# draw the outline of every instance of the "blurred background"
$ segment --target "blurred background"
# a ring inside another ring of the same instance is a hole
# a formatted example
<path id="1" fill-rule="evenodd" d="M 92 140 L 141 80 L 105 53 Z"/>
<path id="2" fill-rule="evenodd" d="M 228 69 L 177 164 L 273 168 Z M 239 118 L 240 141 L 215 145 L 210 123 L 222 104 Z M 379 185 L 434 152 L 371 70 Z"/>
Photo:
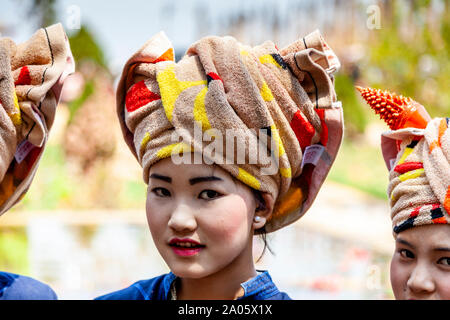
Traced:
<path id="1" fill-rule="evenodd" d="M 295 299 L 393 299 L 389 278 L 389 261 L 394 249 L 386 191 L 388 176 L 379 148 L 380 133 L 387 129 L 364 103 L 355 90 L 354 84 L 386 89 L 409 96 L 425 105 L 432 116 L 448 116 L 450 109 L 450 3 L 445 0 L 403 0 L 381 1 L 357 0 L 281 0 L 225 1 L 188 0 L 144 1 L 132 0 L 120 2 L 55 0 L 1 0 L 0 33 L 19 42 L 26 41 L 38 28 L 61 22 L 66 30 L 77 65 L 77 72 L 67 80 L 48 144 L 31 188 L 23 200 L 0 219 L 0 270 L 31 276 L 51 285 L 61 299 L 91 299 L 101 294 L 126 287 L 138 280 L 155 276 L 169 271 L 153 245 L 145 216 L 146 189 L 139 166 L 123 142 L 115 112 L 114 90 L 124 63 L 143 43 L 160 30 L 164 30 L 175 47 L 177 61 L 191 43 L 206 35 L 232 35 L 245 44 L 256 45 L 270 39 L 281 48 L 318 28 L 341 60 L 342 68 L 336 75 L 336 92 L 343 105 L 345 120 L 345 139 L 331 172 L 311 209 L 302 219 L 283 230 L 269 235 L 268 240 L 273 253 L 267 252 L 257 264 L 259 269 L 269 269 L 278 287 Z M 255 258 L 262 252 L 262 242 L 255 237 Z"/>

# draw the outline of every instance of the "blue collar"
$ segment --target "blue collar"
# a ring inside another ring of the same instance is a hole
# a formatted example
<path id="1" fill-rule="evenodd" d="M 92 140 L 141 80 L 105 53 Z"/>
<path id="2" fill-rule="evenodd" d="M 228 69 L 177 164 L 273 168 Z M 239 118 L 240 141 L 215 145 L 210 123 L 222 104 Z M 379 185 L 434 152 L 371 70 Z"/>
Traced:
<path id="1" fill-rule="evenodd" d="M 169 298 L 170 290 L 172 283 L 177 277 L 176 275 L 171 272 L 164 277 L 162 285 L 163 285 L 163 291 L 164 295 L 163 299 L 168 300 Z"/>
<path id="2" fill-rule="evenodd" d="M 258 274 L 257 276 L 241 284 L 241 286 L 244 290 L 244 295 L 237 300 L 245 299 L 264 300 L 280 292 L 273 282 L 267 270 L 257 270 Z"/>
<path id="3" fill-rule="evenodd" d="M 236 300 L 250 299 L 255 300 L 264 300 L 280 292 L 273 282 L 267 270 L 258 270 L 258 275 L 251 279 L 241 284 L 241 286 L 244 290 L 244 295 Z M 164 296 L 163 299 L 169 299 L 170 290 L 172 282 L 178 277 L 170 271 L 164 278 L 162 283 Z"/>

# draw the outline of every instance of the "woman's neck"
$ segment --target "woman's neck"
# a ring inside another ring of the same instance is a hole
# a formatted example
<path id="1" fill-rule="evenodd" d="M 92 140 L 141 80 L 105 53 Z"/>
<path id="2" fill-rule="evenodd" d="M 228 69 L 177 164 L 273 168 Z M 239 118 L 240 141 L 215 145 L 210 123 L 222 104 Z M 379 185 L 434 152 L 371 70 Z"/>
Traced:
<path id="1" fill-rule="evenodd" d="M 176 289 L 177 293 L 177 299 L 182 300 L 233 300 L 245 294 L 241 284 L 257 275 L 253 261 L 253 257 L 250 250 L 250 260 L 247 255 L 238 258 L 226 267 L 215 273 L 205 277 L 197 279 L 187 278 L 181 278 Z"/>

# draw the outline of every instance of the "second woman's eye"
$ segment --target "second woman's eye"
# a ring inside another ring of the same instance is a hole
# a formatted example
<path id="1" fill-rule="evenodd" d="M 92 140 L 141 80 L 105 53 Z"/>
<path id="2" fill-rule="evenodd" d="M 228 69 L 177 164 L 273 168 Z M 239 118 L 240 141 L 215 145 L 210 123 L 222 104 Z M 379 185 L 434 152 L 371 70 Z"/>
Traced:
<path id="1" fill-rule="evenodd" d="M 159 188 L 155 188 L 151 190 L 154 194 L 160 197 L 169 197 L 171 195 L 169 190 L 166 190 L 168 189 L 157 187 Z"/>
<path id="2" fill-rule="evenodd" d="M 414 254 L 409 250 L 405 249 L 400 249 L 399 252 L 402 257 L 407 259 L 411 259 L 414 258 Z"/>
<path id="3" fill-rule="evenodd" d="M 221 196 L 222 195 L 218 192 L 213 190 L 204 190 L 200 193 L 199 198 L 206 200 L 212 200 L 217 198 Z"/>
<path id="4" fill-rule="evenodd" d="M 440 264 L 442 264 L 448 267 L 449 265 L 450 267 L 450 257 L 442 257 L 444 258 L 440 258 L 438 262 Z"/>

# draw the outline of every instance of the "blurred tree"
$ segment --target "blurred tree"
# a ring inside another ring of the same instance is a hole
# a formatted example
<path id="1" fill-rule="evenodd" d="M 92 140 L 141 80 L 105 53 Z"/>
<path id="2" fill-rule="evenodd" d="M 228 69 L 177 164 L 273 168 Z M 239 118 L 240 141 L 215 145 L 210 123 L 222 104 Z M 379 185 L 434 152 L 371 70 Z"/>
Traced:
<path id="1" fill-rule="evenodd" d="M 104 51 L 87 26 L 82 25 L 76 34 L 71 35 L 69 39 L 74 57 L 77 62 L 77 70 L 82 74 L 85 81 L 84 88 L 80 96 L 68 104 L 69 110 L 69 117 L 63 147 L 68 160 L 76 163 L 83 174 L 91 174 L 94 170 L 101 171 L 97 166 L 99 162 L 103 163 L 113 157 L 117 140 L 115 136 L 116 123 L 115 122 L 114 101 L 113 78 L 107 66 Z"/>
<path id="2" fill-rule="evenodd" d="M 80 96 L 74 100 L 68 103 L 69 111 L 68 125 L 66 130 L 63 147 L 67 158 L 78 165 L 82 173 L 88 173 L 100 162 L 110 159 L 114 153 L 116 142 L 114 131 L 115 127 L 115 115 L 113 106 L 114 102 L 113 78 L 107 66 L 104 51 L 87 26 L 82 25 L 78 32 L 69 37 L 73 55 L 77 64 L 77 71 L 81 73 L 85 81 L 84 87 Z"/>
<path id="3" fill-rule="evenodd" d="M 86 82 L 84 91 L 80 97 L 69 104 L 70 114 L 64 140 L 63 146 L 66 157 L 77 164 L 82 173 L 89 173 L 99 162 L 104 163 L 114 155 L 117 139 L 116 131 L 120 129 L 116 122 L 115 105 L 115 97 L 110 74 L 100 67 L 92 63 L 84 62 L 80 69 L 86 78 Z"/>
<path id="4" fill-rule="evenodd" d="M 367 64 L 378 70 L 377 77 L 373 77 L 366 69 L 363 75 L 364 81 L 372 86 L 383 88 L 405 95 L 409 96 L 425 105 L 432 116 L 445 115 L 450 111 L 450 80 L 448 76 L 450 72 L 449 30 L 449 6 L 448 1 L 430 1 L 426 0 L 416 1 L 393 0 L 385 7 L 383 12 L 392 11 L 387 14 L 393 17 L 392 19 L 383 19 L 383 28 L 371 33 L 367 43 L 368 50 Z"/>
<path id="5" fill-rule="evenodd" d="M 69 112 L 62 145 L 56 147 L 64 153 L 60 161 L 64 162 L 68 161 L 73 163 L 85 174 L 95 175 L 95 169 L 98 164 L 110 159 L 113 155 L 117 141 L 115 137 L 116 125 L 115 121 L 114 101 L 113 78 L 107 66 L 104 51 L 92 32 L 85 24 L 77 32 L 70 34 L 69 39 L 72 53 L 76 62 L 77 70 L 84 80 L 84 86 L 79 96 L 66 104 Z M 29 6 L 27 15 L 35 18 L 39 28 L 53 24 L 58 21 L 56 6 L 58 2 L 57 0 L 33 0 L 25 3 Z M 53 203 L 59 203 L 57 198 Z"/>
<path id="6" fill-rule="evenodd" d="M 78 64 L 88 60 L 93 62 L 97 65 L 107 70 L 104 53 L 101 47 L 98 42 L 94 37 L 92 33 L 86 25 L 82 25 L 78 32 L 70 36 L 69 39 L 73 55 Z"/>
<path id="7" fill-rule="evenodd" d="M 104 53 L 98 43 L 94 38 L 89 28 L 83 25 L 76 34 L 71 35 L 69 39 L 74 57 L 77 62 L 80 62 L 84 60 L 93 60 L 96 64 L 101 66 L 106 69 L 107 69 L 105 62 Z M 16 0 L 19 2 L 28 4 L 27 16 L 34 17 L 39 28 L 48 26 L 57 22 L 58 20 L 56 9 L 57 0 L 32 0 L 32 1 Z"/>
<path id="8" fill-rule="evenodd" d="M 36 22 L 39 28 L 48 26 L 54 24 L 56 20 L 56 12 L 55 7 L 57 0 L 36 0 L 28 1 L 18 0 L 22 3 L 26 2 L 29 6 L 28 11 L 28 16 L 36 17 L 37 21 Z"/>
<path id="9" fill-rule="evenodd" d="M 344 117 L 346 124 L 346 137 L 351 138 L 355 134 L 363 132 L 368 122 L 366 107 L 359 102 L 357 95 L 355 91 L 352 77 L 344 72 L 339 72 L 335 78 L 335 88 L 338 99 L 342 102 L 343 108 Z"/>

